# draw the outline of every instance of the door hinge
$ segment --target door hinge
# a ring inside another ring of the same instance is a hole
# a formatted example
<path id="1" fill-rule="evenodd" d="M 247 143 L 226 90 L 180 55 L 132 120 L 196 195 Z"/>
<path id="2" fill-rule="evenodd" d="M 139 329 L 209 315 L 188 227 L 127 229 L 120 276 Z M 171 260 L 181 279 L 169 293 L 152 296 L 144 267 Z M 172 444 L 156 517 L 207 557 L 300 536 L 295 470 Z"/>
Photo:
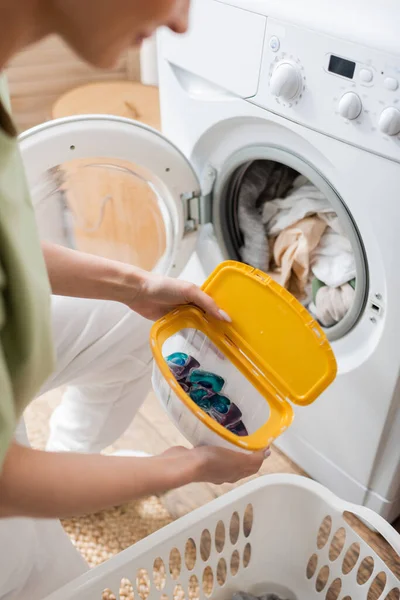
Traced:
<path id="1" fill-rule="evenodd" d="M 196 231 L 198 229 L 200 220 L 200 197 L 199 193 L 193 192 L 189 193 L 186 193 L 181 196 L 183 202 L 184 214 L 184 227 L 185 233 Z"/>
<path id="2" fill-rule="evenodd" d="M 211 165 L 207 165 L 203 172 L 201 180 L 201 193 L 195 192 L 186 193 L 181 196 L 184 205 L 185 223 L 185 232 L 197 231 L 200 223 L 204 223 L 210 221 L 210 215 L 207 213 L 211 210 L 205 208 L 206 200 L 209 200 L 209 196 L 211 195 L 217 175 L 217 171 Z"/>

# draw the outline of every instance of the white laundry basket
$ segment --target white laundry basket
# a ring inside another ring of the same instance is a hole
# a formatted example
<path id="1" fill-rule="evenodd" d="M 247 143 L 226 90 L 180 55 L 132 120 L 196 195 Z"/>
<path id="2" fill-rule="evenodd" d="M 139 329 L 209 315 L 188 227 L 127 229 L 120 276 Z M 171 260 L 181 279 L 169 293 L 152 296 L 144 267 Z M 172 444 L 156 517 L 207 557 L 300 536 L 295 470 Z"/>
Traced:
<path id="1" fill-rule="evenodd" d="M 276 593 L 289 600 L 376 600 L 397 600 L 400 596 L 400 581 L 372 549 L 348 524 L 344 516 L 345 510 L 354 513 L 382 534 L 398 554 L 392 563 L 400 567 L 400 537 L 390 525 L 379 516 L 368 509 L 348 504 L 338 498 L 321 485 L 302 477 L 291 475 L 272 475 L 260 478 L 233 491 L 171 524 L 49 596 L 46 600 L 101 600 L 104 589 L 111 589 L 117 599 L 122 579 L 128 578 L 133 585 L 135 600 L 171 600 L 175 598 L 190 600 L 207 598 L 229 600 L 234 592 L 242 590 L 256 594 Z"/>

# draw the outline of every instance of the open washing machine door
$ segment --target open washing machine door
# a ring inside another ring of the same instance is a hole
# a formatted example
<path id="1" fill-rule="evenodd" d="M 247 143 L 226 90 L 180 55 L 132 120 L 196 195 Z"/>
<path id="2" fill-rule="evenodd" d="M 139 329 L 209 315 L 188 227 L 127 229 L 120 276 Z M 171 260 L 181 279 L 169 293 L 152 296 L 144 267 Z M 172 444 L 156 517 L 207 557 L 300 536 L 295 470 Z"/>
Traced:
<path id="1" fill-rule="evenodd" d="M 160 133 L 140 123 L 119 117 L 99 115 L 84 115 L 47 122 L 20 135 L 20 147 L 40 233 L 42 239 L 101 256 L 122 261 L 163 274 L 176 275 L 184 268 L 195 246 L 199 221 L 200 185 L 192 165 L 178 149 Z"/>

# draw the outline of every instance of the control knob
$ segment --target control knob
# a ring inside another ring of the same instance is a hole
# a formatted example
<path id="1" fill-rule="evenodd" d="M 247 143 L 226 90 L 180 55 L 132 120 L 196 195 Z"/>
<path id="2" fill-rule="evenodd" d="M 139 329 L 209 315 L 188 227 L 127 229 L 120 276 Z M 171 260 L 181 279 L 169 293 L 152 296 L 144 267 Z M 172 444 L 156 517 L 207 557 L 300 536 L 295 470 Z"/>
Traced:
<path id="1" fill-rule="evenodd" d="M 353 92 L 346 92 L 342 97 L 339 102 L 338 109 L 341 116 L 347 119 L 352 120 L 356 119 L 360 114 L 362 110 L 362 104 L 361 100 L 357 94 Z"/>
<path id="2" fill-rule="evenodd" d="M 270 85 L 271 93 L 276 97 L 285 101 L 290 101 L 295 99 L 301 91 L 302 87 L 302 82 L 301 71 L 295 64 L 288 62 L 282 62 L 276 66 L 271 76 Z"/>
<path id="3" fill-rule="evenodd" d="M 400 132 L 400 111 L 393 107 L 389 107 L 384 109 L 380 116 L 379 121 L 379 129 L 384 133 L 390 136 L 397 136 Z"/>

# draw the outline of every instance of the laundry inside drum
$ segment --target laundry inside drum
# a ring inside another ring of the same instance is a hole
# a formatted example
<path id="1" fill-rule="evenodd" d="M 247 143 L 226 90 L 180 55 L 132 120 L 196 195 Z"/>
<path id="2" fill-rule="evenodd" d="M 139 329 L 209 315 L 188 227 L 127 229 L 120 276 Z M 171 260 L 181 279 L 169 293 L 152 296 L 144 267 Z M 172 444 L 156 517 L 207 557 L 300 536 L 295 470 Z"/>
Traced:
<path id="1" fill-rule="evenodd" d="M 269 405 L 248 380 L 201 331 L 194 329 L 184 329 L 167 340 L 163 346 L 163 355 L 172 373 L 180 386 L 199 408 L 228 430 L 240 437 L 245 437 L 255 432 L 268 420 L 270 413 Z"/>
<path id="2" fill-rule="evenodd" d="M 245 164 L 236 170 L 229 182 L 225 200 L 225 216 L 229 206 L 232 219 L 227 219 L 230 225 L 224 233 L 225 238 L 229 235 L 229 245 L 234 257 L 267 273 L 296 297 L 328 332 L 335 329 L 348 318 L 357 300 L 357 253 L 359 249 L 354 241 L 358 239 L 345 208 L 334 192 L 328 197 L 312 182 L 290 166 L 271 160 L 256 160 Z"/>

